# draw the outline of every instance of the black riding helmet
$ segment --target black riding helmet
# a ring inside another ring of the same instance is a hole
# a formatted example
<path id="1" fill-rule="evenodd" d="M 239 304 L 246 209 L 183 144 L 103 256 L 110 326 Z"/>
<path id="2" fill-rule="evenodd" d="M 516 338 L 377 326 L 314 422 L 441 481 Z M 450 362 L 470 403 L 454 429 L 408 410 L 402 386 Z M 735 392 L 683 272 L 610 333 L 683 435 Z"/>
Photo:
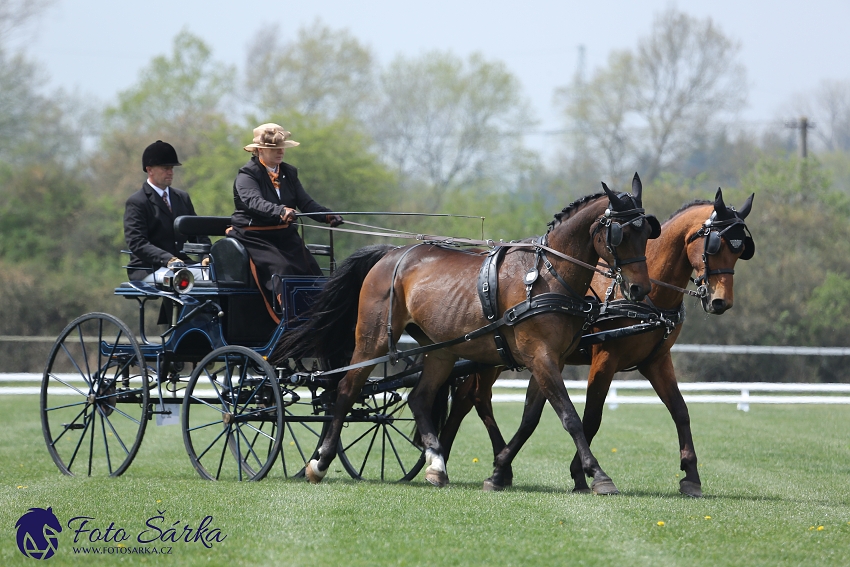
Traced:
<path id="1" fill-rule="evenodd" d="M 182 165 L 179 161 L 176 151 L 173 146 L 160 140 L 158 140 L 150 145 L 144 150 L 142 158 L 143 172 L 147 173 L 147 166 L 178 166 Z"/>

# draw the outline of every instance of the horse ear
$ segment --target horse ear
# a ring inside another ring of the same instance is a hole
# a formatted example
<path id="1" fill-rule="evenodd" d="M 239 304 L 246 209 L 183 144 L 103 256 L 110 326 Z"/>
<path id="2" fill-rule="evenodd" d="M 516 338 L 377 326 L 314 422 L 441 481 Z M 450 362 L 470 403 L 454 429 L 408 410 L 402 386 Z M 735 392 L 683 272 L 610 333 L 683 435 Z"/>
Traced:
<path id="1" fill-rule="evenodd" d="M 617 194 L 611 190 L 609 188 L 605 183 L 606 182 L 601 182 L 604 191 L 608 197 L 612 207 L 616 210 L 619 210 L 621 203 L 619 198 Z"/>
<path id="2" fill-rule="evenodd" d="M 737 212 L 740 218 L 744 219 L 748 216 L 751 211 L 752 207 L 752 203 L 754 198 L 754 192 L 745 202 Z"/>
<path id="3" fill-rule="evenodd" d="M 641 181 L 637 172 L 636 171 L 632 181 L 632 194 L 634 197 L 638 207 L 642 207 L 642 185 Z"/>
<path id="4" fill-rule="evenodd" d="M 727 208 L 723 200 L 722 189 L 719 187 L 715 196 L 714 208 L 719 218 L 726 218 L 727 214 Z"/>

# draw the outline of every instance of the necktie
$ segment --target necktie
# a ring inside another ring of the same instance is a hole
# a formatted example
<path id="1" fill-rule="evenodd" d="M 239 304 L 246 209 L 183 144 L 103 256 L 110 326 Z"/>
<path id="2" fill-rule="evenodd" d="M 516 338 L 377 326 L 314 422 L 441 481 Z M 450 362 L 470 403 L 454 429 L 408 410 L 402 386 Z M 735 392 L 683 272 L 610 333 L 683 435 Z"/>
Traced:
<path id="1" fill-rule="evenodd" d="M 169 211 L 173 213 L 173 211 L 170 204 L 168 198 L 168 194 L 165 190 L 162 194 L 162 198 L 165 204 Z"/>

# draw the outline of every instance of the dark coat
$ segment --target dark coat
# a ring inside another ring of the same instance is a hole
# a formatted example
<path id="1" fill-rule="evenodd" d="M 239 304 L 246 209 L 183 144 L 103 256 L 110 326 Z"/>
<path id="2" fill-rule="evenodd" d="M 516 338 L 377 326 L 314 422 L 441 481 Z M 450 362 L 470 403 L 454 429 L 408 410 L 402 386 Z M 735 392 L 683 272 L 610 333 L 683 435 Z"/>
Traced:
<path id="1" fill-rule="evenodd" d="M 309 213 L 328 211 L 331 210 L 320 205 L 307 194 L 299 180 L 296 168 L 286 163 L 280 163 L 280 199 L 277 194 L 265 168 L 256 156 L 238 171 L 233 190 L 235 209 L 231 219 L 234 227 L 259 226 L 276 226 L 282 224 L 281 217 L 286 207 Z M 298 232 L 294 222 L 287 231 Z M 312 217 L 316 220 L 325 221 L 324 217 Z"/>
<path id="2" fill-rule="evenodd" d="M 210 244 L 209 237 L 188 237 L 174 231 L 174 219 L 179 216 L 196 214 L 188 192 L 169 187 L 169 201 L 172 207 L 171 212 L 153 188 L 146 181 L 140 190 L 131 195 L 125 203 L 124 226 L 125 241 L 132 254 L 128 268 L 129 279 L 140 279 L 152 271 L 164 266 L 173 257 L 177 257 L 186 262 L 194 261 L 181 252 L 185 241 Z"/>
<path id="3" fill-rule="evenodd" d="M 273 318 L 278 319 L 271 311 L 271 306 L 279 301 L 280 289 L 275 289 L 272 275 L 323 275 L 319 265 L 306 248 L 298 232 L 296 222 L 284 229 L 281 217 L 284 213 L 284 207 L 296 209 L 302 212 L 322 212 L 331 210 L 320 205 L 307 194 L 298 179 L 296 168 L 286 163 L 280 164 L 280 199 L 277 194 L 265 167 L 256 156 L 238 171 L 233 188 L 235 211 L 231 218 L 233 228 L 228 234 L 242 243 L 250 255 L 258 285 L 263 293 Z M 314 219 L 323 222 L 328 220 L 322 216 Z"/>

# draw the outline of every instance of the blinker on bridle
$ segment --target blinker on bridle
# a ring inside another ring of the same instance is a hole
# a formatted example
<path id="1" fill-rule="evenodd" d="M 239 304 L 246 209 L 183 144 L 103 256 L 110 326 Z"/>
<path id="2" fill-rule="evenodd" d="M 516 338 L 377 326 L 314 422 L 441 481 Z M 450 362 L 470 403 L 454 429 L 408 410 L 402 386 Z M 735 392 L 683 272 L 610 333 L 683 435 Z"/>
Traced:
<path id="1" fill-rule="evenodd" d="M 735 240 L 727 238 L 730 248 L 734 252 L 742 251 L 742 259 L 749 259 L 752 255 L 746 256 L 746 239 L 752 240 L 744 220 L 736 215 L 726 220 L 716 220 L 717 212 L 713 211 L 710 217 L 704 222 L 702 227 L 687 240 L 688 244 L 700 237 L 704 237 L 704 249 L 702 257 L 704 266 L 704 275 L 691 279 L 698 287 L 697 291 L 700 298 L 708 296 L 708 278 L 712 275 L 729 274 L 734 275 L 735 271 L 733 268 L 709 270 L 708 257 L 719 253 L 722 243 L 723 236 L 734 227 L 742 224 L 742 231 L 747 232 L 742 240 Z"/>

